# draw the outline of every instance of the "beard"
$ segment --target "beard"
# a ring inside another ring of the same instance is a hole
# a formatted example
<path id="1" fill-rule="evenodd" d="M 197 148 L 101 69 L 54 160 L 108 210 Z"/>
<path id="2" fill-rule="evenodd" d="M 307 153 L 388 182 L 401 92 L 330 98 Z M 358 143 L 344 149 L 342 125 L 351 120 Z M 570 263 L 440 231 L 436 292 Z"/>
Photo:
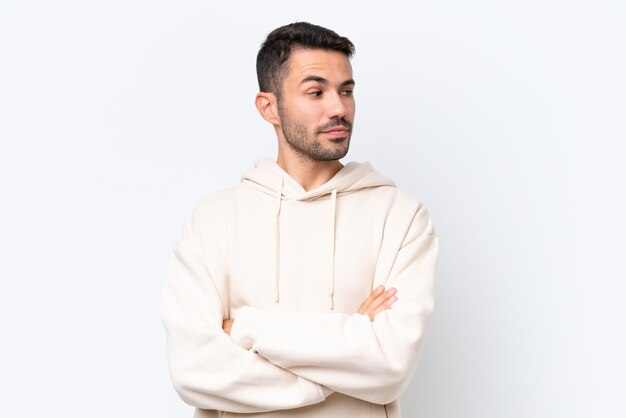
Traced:
<path id="1" fill-rule="evenodd" d="M 327 161 L 338 160 L 344 157 L 348 152 L 351 134 L 352 123 L 342 118 L 334 118 L 327 123 L 315 129 L 313 134 L 309 133 L 306 126 L 289 117 L 281 101 L 278 102 L 278 112 L 281 122 L 281 127 L 285 140 L 290 147 L 304 159 L 310 161 Z M 337 146 L 324 147 L 317 138 L 317 135 L 324 131 L 338 126 L 342 126 L 348 129 L 346 137 L 336 140 L 331 140 Z"/>

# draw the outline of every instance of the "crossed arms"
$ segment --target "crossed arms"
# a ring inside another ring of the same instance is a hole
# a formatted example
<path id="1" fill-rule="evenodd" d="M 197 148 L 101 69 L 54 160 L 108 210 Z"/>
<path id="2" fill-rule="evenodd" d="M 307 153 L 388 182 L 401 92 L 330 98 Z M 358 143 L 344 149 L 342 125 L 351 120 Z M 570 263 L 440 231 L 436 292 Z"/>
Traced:
<path id="1" fill-rule="evenodd" d="M 438 244 L 426 211 L 419 207 L 404 229 L 402 236 L 395 237 L 396 245 L 382 245 L 380 258 L 388 261 L 388 267 L 382 266 L 378 284 L 397 291 L 401 297 L 395 302 L 392 294 L 373 292 L 355 314 L 325 313 L 276 312 L 247 306 L 242 308 L 234 322 L 225 321 L 227 313 L 218 288 L 213 280 L 199 233 L 200 214 L 196 211 L 185 227 L 183 237 L 174 250 L 162 290 L 161 313 L 166 328 L 171 378 L 182 400 L 199 408 L 246 413 L 296 408 L 321 402 L 334 391 L 371 402 L 383 404 L 396 399 L 409 381 L 418 358 L 428 318 L 433 308 L 433 277 Z"/>
<path id="2" fill-rule="evenodd" d="M 397 300 L 397 296 L 394 296 L 397 291 L 395 288 L 390 288 L 386 292 L 384 286 L 380 285 L 370 293 L 360 306 L 357 312 L 359 314 L 369 316 L 371 321 L 374 321 L 375 316 L 379 313 L 387 309 Z M 222 328 L 226 334 L 230 335 L 234 320 L 230 319 L 223 320 Z"/>

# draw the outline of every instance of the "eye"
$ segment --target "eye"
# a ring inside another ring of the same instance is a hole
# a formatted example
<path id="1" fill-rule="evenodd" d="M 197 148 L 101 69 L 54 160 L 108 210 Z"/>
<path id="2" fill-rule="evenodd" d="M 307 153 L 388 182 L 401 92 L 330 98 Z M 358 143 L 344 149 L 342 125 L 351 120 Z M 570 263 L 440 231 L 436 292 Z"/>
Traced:
<path id="1" fill-rule="evenodd" d="M 351 90 L 342 90 L 341 93 L 342 95 L 347 96 L 351 96 L 353 95 L 353 91 Z"/>
<path id="2" fill-rule="evenodd" d="M 310 96 L 317 97 L 322 95 L 322 92 L 319 90 L 316 90 L 306 93 Z"/>

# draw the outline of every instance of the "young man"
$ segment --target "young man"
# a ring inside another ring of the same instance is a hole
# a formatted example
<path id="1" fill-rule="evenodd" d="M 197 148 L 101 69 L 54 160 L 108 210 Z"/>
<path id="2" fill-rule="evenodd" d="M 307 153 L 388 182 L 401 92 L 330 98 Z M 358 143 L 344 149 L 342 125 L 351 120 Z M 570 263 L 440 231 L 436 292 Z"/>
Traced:
<path id="1" fill-rule="evenodd" d="M 265 158 L 243 174 L 240 184 L 202 200 L 185 226 L 183 236 L 174 249 L 162 292 L 161 311 L 167 334 L 170 370 L 174 386 L 184 401 L 196 407 L 196 417 L 400 418 L 398 397 L 409 382 L 416 366 L 429 316 L 433 309 L 433 284 L 438 242 L 425 207 L 367 164 L 338 162 L 348 152 L 355 112 L 353 76 L 350 61 L 355 46 L 348 40 L 323 27 L 298 22 L 272 31 L 257 55 L 257 71 L 260 88 L 255 104 L 262 117 L 273 125 L 278 139 L 278 159 Z"/>

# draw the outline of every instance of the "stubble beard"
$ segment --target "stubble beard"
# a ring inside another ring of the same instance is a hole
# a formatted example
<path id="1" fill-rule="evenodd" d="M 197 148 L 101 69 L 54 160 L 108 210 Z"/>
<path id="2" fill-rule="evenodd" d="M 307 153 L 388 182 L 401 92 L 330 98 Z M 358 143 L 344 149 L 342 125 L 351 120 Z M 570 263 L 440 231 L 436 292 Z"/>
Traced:
<path id="1" fill-rule="evenodd" d="M 281 122 L 281 126 L 284 138 L 287 143 L 303 160 L 312 161 L 329 161 L 338 160 L 344 157 L 348 152 L 351 136 L 351 132 L 352 124 L 344 119 L 339 120 L 338 118 L 321 127 L 318 127 L 313 134 L 308 133 L 306 126 L 297 122 L 289 117 L 281 101 L 278 102 L 278 112 Z M 327 148 L 322 145 L 315 136 L 322 131 L 336 126 L 343 126 L 349 129 L 346 138 L 341 140 L 345 143 L 345 147 L 341 146 Z"/>

